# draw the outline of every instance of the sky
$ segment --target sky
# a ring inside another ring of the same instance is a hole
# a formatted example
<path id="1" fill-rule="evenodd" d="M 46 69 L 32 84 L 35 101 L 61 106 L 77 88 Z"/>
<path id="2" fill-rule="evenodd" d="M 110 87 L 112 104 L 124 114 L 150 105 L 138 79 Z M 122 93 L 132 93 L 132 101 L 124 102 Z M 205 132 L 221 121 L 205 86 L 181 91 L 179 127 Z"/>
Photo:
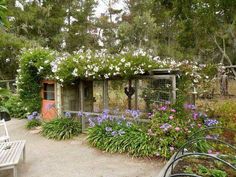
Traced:
<path id="1" fill-rule="evenodd" d="M 95 14 L 97 17 L 101 16 L 101 13 L 106 13 L 108 8 L 108 4 L 109 0 L 98 0 L 98 5 L 96 9 Z M 123 0 L 119 0 L 117 3 L 112 6 L 114 9 L 123 9 L 125 8 L 125 4 L 124 4 Z"/>

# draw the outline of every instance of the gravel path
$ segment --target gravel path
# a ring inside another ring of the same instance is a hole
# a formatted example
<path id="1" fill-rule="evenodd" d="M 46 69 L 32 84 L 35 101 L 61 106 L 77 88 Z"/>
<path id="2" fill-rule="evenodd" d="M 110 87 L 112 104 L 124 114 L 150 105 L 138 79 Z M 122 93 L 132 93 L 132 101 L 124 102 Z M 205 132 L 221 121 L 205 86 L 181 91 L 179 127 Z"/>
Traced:
<path id="1" fill-rule="evenodd" d="M 131 158 L 124 154 L 112 154 L 104 153 L 89 146 L 86 141 L 86 135 L 81 135 L 72 140 L 64 141 L 56 141 L 47 139 L 38 134 L 25 130 L 24 126 L 27 120 L 21 120 L 13 119 L 7 123 L 7 125 L 11 140 L 18 140 L 23 139 L 27 141 L 26 148 L 26 162 L 24 165 L 21 161 L 18 167 L 18 177 L 156 177 L 164 164 L 155 160 Z M 4 171 L 0 171 L 0 177 L 12 177 L 12 170 L 6 170 Z"/>

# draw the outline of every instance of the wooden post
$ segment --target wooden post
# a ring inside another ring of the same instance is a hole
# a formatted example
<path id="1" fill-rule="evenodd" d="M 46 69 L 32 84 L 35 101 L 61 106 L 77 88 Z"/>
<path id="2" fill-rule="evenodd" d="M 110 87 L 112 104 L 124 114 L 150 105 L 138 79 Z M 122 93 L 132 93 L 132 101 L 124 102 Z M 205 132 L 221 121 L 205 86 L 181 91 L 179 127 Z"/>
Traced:
<path id="1" fill-rule="evenodd" d="M 173 98 L 172 102 L 175 103 L 176 101 L 176 77 L 174 74 L 172 77 L 172 98 Z"/>
<path id="2" fill-rule="evenodd" d="M 84 112 L 84 85 L 83 81 L 80 81 L 79 86 L 79 91 L 80 105 L 80 111 L 83 112 Z M 86 132 L 85 131 L 85 118 L 83 115 L 81 119 L 82 127 L 82 133 Z"/>
<path id="3" fill-rule="evenodd" d="M 135 80 L 135 109 L 138 110 L 138 92 L 139 82 L 136 78 Z"/>
<path id="4" fill-rule="evenodd" d="M 55 90 L 56 96 L 56 106 L 58 113 L 58 115 L 62 115 L 62 92 L 61 85 L 58 83 L 56 83 L 56 92 Z"/>
<path id="5" fill-rule="evenodd" d="M 10 89 L 10 81 L 6 82 L 6 87 L 9 91 Z"/>
<path id="6" fill-rule="evenodd" d="M 108 109 L 108 80 L 104 80 L 103 83 L 103 109 Z"/>

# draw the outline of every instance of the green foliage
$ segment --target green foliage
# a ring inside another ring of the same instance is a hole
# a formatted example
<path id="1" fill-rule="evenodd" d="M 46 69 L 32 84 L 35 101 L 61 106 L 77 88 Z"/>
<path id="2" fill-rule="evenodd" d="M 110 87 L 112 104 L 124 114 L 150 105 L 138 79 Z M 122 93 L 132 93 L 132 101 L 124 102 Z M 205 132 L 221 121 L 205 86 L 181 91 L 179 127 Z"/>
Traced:
<path id="1" fill-rule="evenodd" d="M 151 69 L 159 66 L 159 64 L 146 55 L 139 55 L 135 56 L 129 53 L 115 56 L 101 53 L 91 52 L 93 51 L 86 51 L 88 52 L 81 53 L 77 55 L 71 56 L 61 62 L 57 66 L 59 67 L 55 73 L 56 77 L 60 78 L 62 81 L 69 82 L 74 80 L 78 78 L 86 79 L 106 79 L 114 77 L 131 78 L 139 74 L 143 74 L 147 72 Z M 101 55 L 101 57 L 97 56 Z"/>
<path id="2" fill-rule="evenodd" d="M 50 139 L 61 140 L 70 139 L 80 134 L 81 132 L 81 125 L 79 121 L 74 119 L 69 118 L 65 118 L 61 117 L 63 118 L 57 118 L 49 122 L 44 122 L 42 125 L 42 135 Z"/>
<path id="3" fill-rule="evenodd" d="M 7 26 L 8 24 L 6 13 L 7 13 L 6 1 L 4 0 L 0 0 L 0 28 L 2 24 L 3 25 Z"/>
<path id="4" fill-rule="evenodd" d="M 236 128 L 236 103 L 233 99 L 232 101 L 228 100 L 230 101 L 218 102 L 212 105 L 209 109 L 209 113 L 211 116 L 218 117 L 218 118 L 222 123 L 224 127 L 226 127 L 234 129 Z"/>
<path id="5" fill-rule="evenodd" d="M 124 121 L 107 120 L 99 124 L 101 125 L 97 124 L 95 126 L 88 129 L 88 140 L 91 145 L 100 149 L 107 152 L 114 153 L 116 152 L 121 153 L 127 153 L 134 156 L 141 157 L 150 157 L 155 156 L 157 151 L 155 142 L 154 138 L 148 135 L 139 125 L 135 124 L 131 124 L 130 122 Z"/>
<path id="6" fill-rule="evenodd" d="M 26 128 L 30 130 L 30 129 L 34 129 L 36 127 L 41 126 L 42 122 L 41 121 L 37 119 L 35 119 L 27 121 Z"/>
<path id="7" fill-rule="evenodd" d="M 0 42 L 0 80 L 15 79 L 19 65 L 18 55 L 19 55 L 22 48 L 27 48 L 32 47 L 37 45 L 33 42 L 25 39 L 26 38 L 16 36 L 15 34 L 9 33 L 8 33 L 4 30 L 0 28 L 0 35 L 1 33 Z"/>
<path id="8" fill-rule="evenodd" d="M 11 116 L 11 117 L 18 118 L 26 118 L 28 112 L 27 112 L 25 104 L 20 98 L 19 95 L 14 95 L 12 94 L 9 98 L 5 100 L 3 105 L 8 109 Z"/>
<path id="9" fill-rule="evenodd" d="M 5 112 L 9 114 L 10 114 L 9 111 L 6 107 L 0 106 L 0 112 Z"/>
<path id="10" fill-rule="evenodd" d="M 39 111 L 41 107 L 41 98 L 40 94 L 41 88 L 41 82 L 46 76 L 50 76 L 51 70 L 50 63 L 54 58 L 55 53 L 54 53 L 49 50 L 40 48 L 36 48 L 38 49 L 32 51 L 30 50 L 25 51 L 21 56 L 19 74 L 17 83 L 18 83 L 20 99 L 27 104 L 25 105 L 28 112 Z"/>
<path id="11" fill-rule="evenodd" d="M 226 177 L 228 176 L 226 172 L 221 170 L 216 169 L 212 168 L 214 169 L 210 169 L 206 167 L 205 167 L 202 165 L 198 165 L 198 171 L 197 171 L 199 175 L 203 175 L 209 177 L 207 176 L 212 177 Z"/>
<path id="12" fill-rule="evenodd" d="M 178 110 L 172 109 L 169 105 L 165 105 L 165 106 L 160 107 L 154 112 L 150 125 L 150 131 L 152 135 L 156 137 L 158 144 L 157 144 L 159 155 L 166 158 L 170 158 L 171 156 L 175 151 L 177 149 L 195 132 L 200 128 L 204 128 L 205 127 L 203 117 L 200 117 L 198 112 L 194 109 L 193 105 L 191 105 L 191 108 L 185 109 L 185 113 L 180 114 L 176 111 Z M 201 142 L 199 147 L 198 148 L 202 147 L 202 151 L 205 146 L 204 142 Z"/>

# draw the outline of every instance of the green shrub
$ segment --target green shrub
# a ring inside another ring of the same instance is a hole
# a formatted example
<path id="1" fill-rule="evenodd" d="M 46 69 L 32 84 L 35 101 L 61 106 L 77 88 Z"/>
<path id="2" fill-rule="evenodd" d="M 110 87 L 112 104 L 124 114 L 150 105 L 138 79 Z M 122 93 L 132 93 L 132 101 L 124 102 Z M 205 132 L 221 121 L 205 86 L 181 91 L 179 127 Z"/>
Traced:
<path id="1" fill-rule="evenodd" d="M 42 135 L 50 139 L 61 140 L 70 139 L 74 136 L 76 136 L 80 134 L 81 132 L 81 125 L 79 121 L 71 118 L 65 118 L 61 117 L 63 118 L 57 118 L 49 122 L 46 122 L 42 124 Z"/>
<path id="2" fill-rule="evenodd" d="M 19 98 L 19 96 L 17 95 L 11 95 L 4 103 L 4 107 L 5 107 L 9 110 L 11 117 L 18 118 L 26 118 L 27 112 L 26 106 L 25 108 L 23 101 Z"/>
<path id="3" fill-rule="evenodd" d="M 100 149 L 101 150 L 112 153 L 118 152 L 119 153 L 127 153 L 134 156 L 139 157 L 151 157 L 156 155 L 157 151 L 157 145 L 154 137 L 149 135 L 147 129 L 142 125 L 134 122 L 132 123 L 123 119 L 115 119 L 108 116 L 108 112 L 106 111 L 102 114 L 103 115 L 93 119 L 89 119 L 90 123 L 90 127 L 88 130 L 88 140 L 91 145 Z M 136 119 L 140 112 L 136 111 L 132 111 L 133 118 L 134 116 Z"/>
<path id="4" fill-rule="evenodd" d="M 40 120 L 34 119 L 29 121 L 28 121 L 26 125 L 26 128 L 29 129 L 29 130 L 39 126 L 41 126 L 41 124 L 42 124 Z"/>
<path id="5" fill-rule="evenodd" d="M 145 129 L 140 125 L 122 120 L 110 119 L 105 113 L 101 116 L 103 117 L 102 122 L 100 117 L 97 118 L 97 120 L 90 120 L 91 127 L 88 130 L 88 140 L 91 145 L 100 149 L 107 152 L 114 153 L 116 152 L 121 153 L 127 153 L 134 156 L 141 157 L 150 157 L 155 156 L 157 152 L 157 148 L 156 143 L 154 137 L 149 135 Z"/>

